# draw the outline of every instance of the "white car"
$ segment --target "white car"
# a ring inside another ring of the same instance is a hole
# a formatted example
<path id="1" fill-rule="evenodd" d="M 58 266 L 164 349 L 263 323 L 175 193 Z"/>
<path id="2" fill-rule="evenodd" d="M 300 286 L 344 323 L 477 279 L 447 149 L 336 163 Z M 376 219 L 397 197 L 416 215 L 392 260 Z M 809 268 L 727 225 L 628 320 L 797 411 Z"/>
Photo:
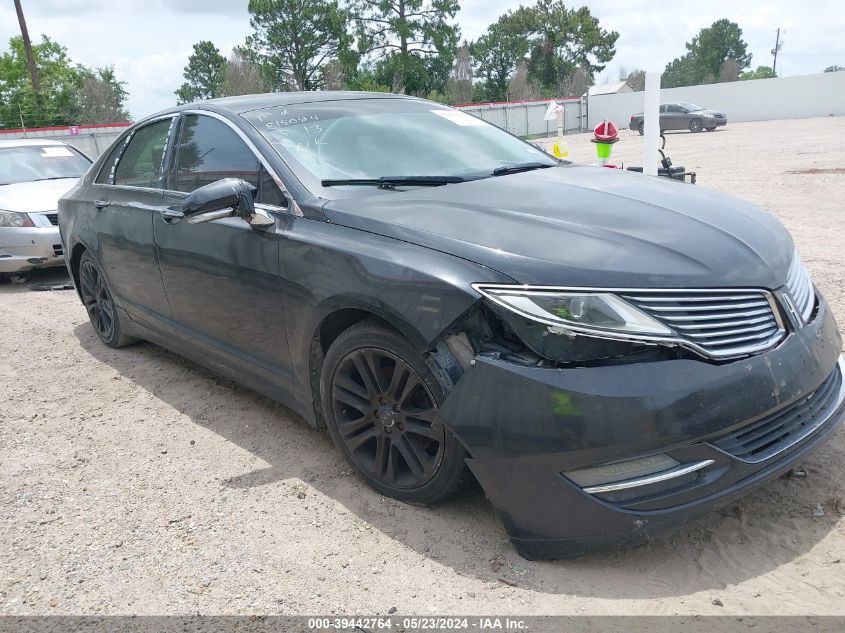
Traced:
<path id="1" fill-rule="evenodd" d="M 59 232 L 57 210 L 58 199 L 71 188 L 90 166 L 91 160 L 75 148 L 64 142 L 44 139 L 18 139 L 14 140 L 0 140 L 0 279 L 23 274 L 34 268 L 64 265 L 63 252 Z"/>

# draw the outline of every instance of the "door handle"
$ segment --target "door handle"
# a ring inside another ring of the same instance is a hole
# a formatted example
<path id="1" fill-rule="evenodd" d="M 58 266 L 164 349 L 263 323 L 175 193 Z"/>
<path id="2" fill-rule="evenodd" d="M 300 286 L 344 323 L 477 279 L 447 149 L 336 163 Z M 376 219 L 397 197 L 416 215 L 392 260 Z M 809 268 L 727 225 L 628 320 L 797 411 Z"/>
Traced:
<path id="1" fill-rule="evenodd" d="M 106 208 L 110 206 L 110 201 L 102 200 L 96 200 L 93 204 L 95 209 L 98 211 L 101 211 Z"/>
<path id="2" fill-rule="evenodd" d="M 175 223 L 181 221 L 184 217 L 183 212 L 176 209 L 171 208 L 167 208 L 160 211 L 160 214 L 163 220 L 167 223 Z"/>

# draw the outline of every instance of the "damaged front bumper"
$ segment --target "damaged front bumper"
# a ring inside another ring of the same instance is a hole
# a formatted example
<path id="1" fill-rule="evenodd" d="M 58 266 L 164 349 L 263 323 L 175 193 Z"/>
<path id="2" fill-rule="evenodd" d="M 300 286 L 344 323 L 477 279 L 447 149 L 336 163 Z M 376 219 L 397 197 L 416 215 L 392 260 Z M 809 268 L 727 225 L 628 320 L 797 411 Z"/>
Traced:
<path id="1" fill-rule="evenodd" d="M 478 354 L 452 389 L 440 412 L 472 456 L 466 461 L 502 519 L 517 551 L 529 559 L 577 556 L 598 549 L 624 547 L 652 540 L 672 529 L 733 500 L 787 470 L 826 439 L 845 416 L 845 363 L 840 359 L 841 342 L 837 327 L 822 297 L 815 320 L 786 338 L 775 350 L 721 365 L 687 358 L 596 367 L 560 368 L 528 367 Z M 608 486 L 578 486 L 571 474 L 622 464 L 651 455 L 677 465 L 649 475 L 626 478 Z"/>
<path id="2" fill-rule="evenodd" d="M 0 227 L 0 274 L 22 273 L 37 268 L 59 266 L 64 264 L 63 250 L 58 227 L 49 225 L 49 221 L 43 220 L 47 226 L 23 227 Z M 41 217 L 36 214 L 30 214 L 34 217 Z"/>

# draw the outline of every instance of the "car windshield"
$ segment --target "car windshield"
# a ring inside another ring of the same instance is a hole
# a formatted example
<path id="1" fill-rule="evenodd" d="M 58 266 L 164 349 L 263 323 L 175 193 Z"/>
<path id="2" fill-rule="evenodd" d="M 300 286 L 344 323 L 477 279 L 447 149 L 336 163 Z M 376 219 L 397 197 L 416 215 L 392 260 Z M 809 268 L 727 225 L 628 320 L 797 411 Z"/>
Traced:
<path id="1" fill-rule="evenodd" d="M 426 101 L 394 98 L 371 98 L 286 105 L 251 111 L 242 115 L 266 138 L 310 189 L 318 190 L 325 181 L 419 177 L 451 178 L 452 182 L 462 179 L 479 178 L 510 173 L 500 169 L 522 166 L 522 170 L 557 165 L 557 160 L 526 142 L 482 120 L 463 112 Z"/>
<path id="2" fill-rule="evenodd" d="M 689 103 L 680 103 L 679 105 L 684 108 L 688 111 L 699 111 L 705 109 L 695 104 Z"/>
<path id="3" fill-rule="evenodd" d="M 86 172 L 90 165 L 90 161 L 72 147 L 65 145 L 46 145 L 28 145 L 0 148 L 0 185 L 25 182 L 65 178 L 78 178 Z"/>

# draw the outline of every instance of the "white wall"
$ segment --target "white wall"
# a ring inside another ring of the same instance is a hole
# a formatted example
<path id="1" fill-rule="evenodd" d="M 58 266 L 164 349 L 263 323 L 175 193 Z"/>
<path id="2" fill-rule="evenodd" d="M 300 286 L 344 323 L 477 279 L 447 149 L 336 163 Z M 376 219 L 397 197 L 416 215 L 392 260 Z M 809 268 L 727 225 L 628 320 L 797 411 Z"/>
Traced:
<path id="1" fill-rule="evenodd" d="M 727 114 L 728 122 L 766 120 L 836 115 L 845 115 L 845 72 L 831 72 L 812 75 L 721 83 L 661 90 L 661 102 L 688 101 L 705 108 L 719 109 Z M 623 128 L 628 127 L 630 116 L 643 110 L 643 92 L 634 92 L 609 95 L 598 95 L 590 97 L 588 107 L 589 127 L 591 128 L 604 119 L 612 120 Z"/>
<path id="2" fill-rule="evenodd" d="M 0 139 L 17 139 L 21 138 L 36 139 L 40 138 L 64 141 L 72 145 L 86 154 L 93 159 L 103 152 L 130 124 L 122 124 L 95 126 L 79 126 L 79 133 L 71 136 L 69 127 L 40 128 L 30 129 L 25 132 L 21 130 L 0 130 Z"/>

